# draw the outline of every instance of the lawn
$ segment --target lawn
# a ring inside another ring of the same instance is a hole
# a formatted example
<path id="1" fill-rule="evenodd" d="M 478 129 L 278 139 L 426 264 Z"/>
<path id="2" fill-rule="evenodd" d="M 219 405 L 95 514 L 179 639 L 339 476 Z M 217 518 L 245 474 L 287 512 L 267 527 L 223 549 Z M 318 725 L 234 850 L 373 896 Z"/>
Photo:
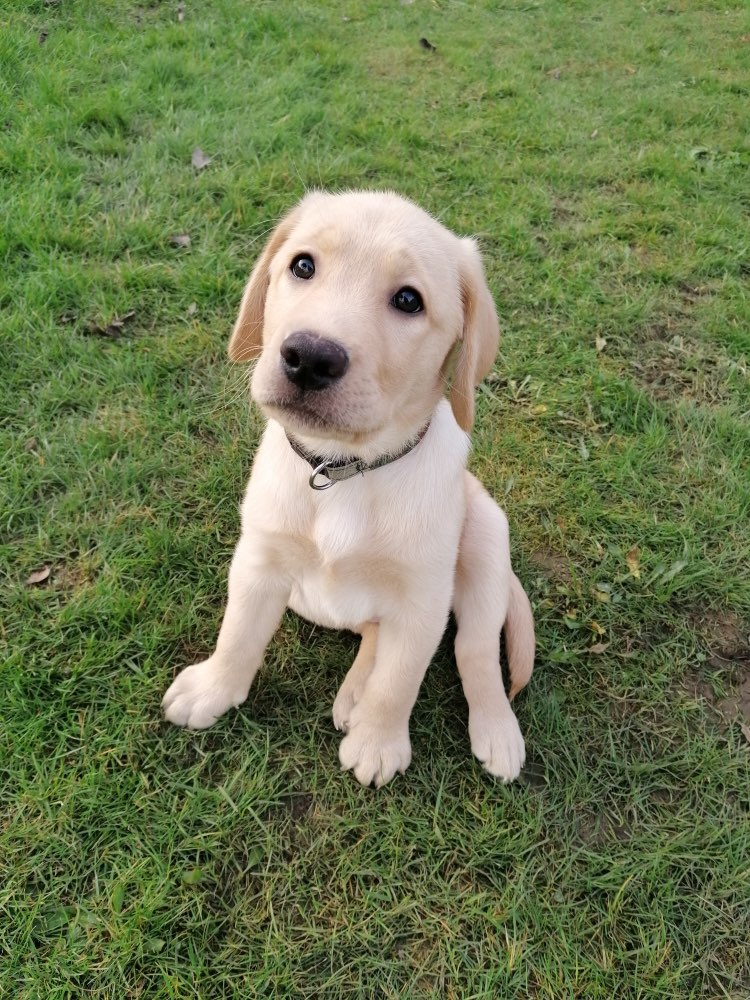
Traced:
<path id="1" fill-rule="evenodd" d="M 554 0 L 249 1 L 7 0 L 0 11 L 0 568 L 2 709 L 0 719 L 0 996 L 23 1000 L 250 997 L 643 998 L 748 998 L 750 994 L 750 187 L 750 23 L 743 0 Z M 238 505 L 262 422 L 249 406 L 245 370 L 226 361 L 226 344 L 246 276 L 277 216 L 311 186 L 395 188 L 482 245 L 504 332 L 495 370 L 480 389 L 472 467 L 509 513 L 515 566 L 534 604 L 538 636 L 537 670 L 517 706 L 529 757 L 519 782 L 497 785 L 470 756 L 464 704 L 448 634 L 427 676 L 412 721 L 413 765 L 379 793 L 339 771 L 330 707 L 355 643 L 287 614 L 247 703 L 204 734 L 184 733 L 161 720 L 159 700 L 177 670 L 211 652 L 223 610 L 227 566 L 238 534 Z"/>

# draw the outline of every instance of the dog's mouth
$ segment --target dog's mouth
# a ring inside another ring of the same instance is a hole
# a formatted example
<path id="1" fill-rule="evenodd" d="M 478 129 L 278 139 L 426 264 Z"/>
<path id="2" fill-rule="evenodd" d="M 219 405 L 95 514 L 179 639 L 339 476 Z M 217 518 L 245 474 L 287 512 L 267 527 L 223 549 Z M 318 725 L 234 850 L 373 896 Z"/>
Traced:
<path id="1" fill-rule="evenodd" d="M 357 422 L 353 422 L 351 416 L 337 413 L 336 408 L 330 406 L 317 408 L 317 397 L 309 398 L 309 394 L 305 393 L 294 399 L 276 397 L 257 401 L 267 416 L 274 419 L 290 432 L 314 437 L 352 446 L 364 443 L 374 434 L 380 429 L 372 426 L 363 427 L 357 426 Z"/>
<path id="2" fill-rule="evenodd" d="M 271 399 L 262 403 L 262 408 L 277 420 L 284 425 L 288 424 L 320 431 L 342 429 L 335 419 L 329 414 L 320 412 L 318 408 L 308 402 L 303 395 L 302 399 L 294 400 Z"/>

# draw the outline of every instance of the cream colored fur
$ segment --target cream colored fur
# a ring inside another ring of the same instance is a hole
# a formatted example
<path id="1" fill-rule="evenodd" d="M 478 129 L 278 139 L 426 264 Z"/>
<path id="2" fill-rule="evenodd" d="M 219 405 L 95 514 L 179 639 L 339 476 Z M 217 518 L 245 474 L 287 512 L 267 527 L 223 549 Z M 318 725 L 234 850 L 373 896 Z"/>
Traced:
<path id="1" fill-rule="evenodd" d="M 242 533 L 230 568 L 228 605 L 213 656 L 180 672 L 163 699 L 167 720 L 199 730 L 244 701 L 286 606 L 320 625 L 353 630 L 363 636 L 359 651 L 335 699 L 332 720 L 345 734 L 340 747 L 340 762 L 364 784 L 382 785 L 410 764 L 409 716 L 452 607 L 457 620 L 456 657 L 468 706 L 472 750 L 490 773 L 508 782 L 517 776 L 524 761 L 524 741 L 503 687 L 499 661 L 500 632 L 505 628 L 512 696 L 528 682 L 534 662 L 534 628 L 529 602 L 511 567 L 506 516 L 465 468 L 474 413 L 474 388 L 492 366 L 499 338 L 496 314 L 475 242 L 455 236 L 416 206 L 392 193 L 309 194 L 276 228 L 249 279 L 229 346 L 230 357 L 238 361 L 258 357 L 251 393 L 268 418 L 242 506 Z M 346 375 L 324 391 L 300 393 L 285 376 L 279 350 L 287 337 L 301 329 L 338 342 L 350 356 Z M 429 423 L 427 433 L 405 457 L 317 492 L 308 485 L 311 467 L 290 448 L 285 429 L 312 453 L 331 460 L 353 455 L 367 462 L 401 451 Z M 395 309 L 390 299 L 404 285 L 419 290 L 425 311 L 410 316 Z M 316 272 L 309 282 L 293 276 L 289 264 L 302 252 L 313 258 Z M 456 340 L 461 343 L 448 402 L 444 397 Z"/>

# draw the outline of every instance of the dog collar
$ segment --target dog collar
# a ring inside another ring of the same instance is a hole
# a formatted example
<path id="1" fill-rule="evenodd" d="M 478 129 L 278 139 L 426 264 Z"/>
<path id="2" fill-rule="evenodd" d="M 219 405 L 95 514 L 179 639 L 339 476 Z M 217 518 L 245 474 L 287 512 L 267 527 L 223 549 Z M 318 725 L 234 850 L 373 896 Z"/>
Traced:
<path id="1" fill-rule="evenodd" d="M 337 482 L 344 481 L 356 475 L 382 467 L 396 461 L 411 452 L 420 442 L 424 437 L 429 427 L 429 421 L 420 432 L 417 437 L 398 453 L 385 455 L 373 462 L 368 463 L 358 459 L 347 459 L 330 461 L 311 454 L 285 430 L 287 439 L 294 452 L 308 463 L 313 471 L 308 480 L 310 487 L 316 490 L 324 490 L 329 488 Z M 323 477 L 323 482 L 318 482 L 318 477 Z"/>

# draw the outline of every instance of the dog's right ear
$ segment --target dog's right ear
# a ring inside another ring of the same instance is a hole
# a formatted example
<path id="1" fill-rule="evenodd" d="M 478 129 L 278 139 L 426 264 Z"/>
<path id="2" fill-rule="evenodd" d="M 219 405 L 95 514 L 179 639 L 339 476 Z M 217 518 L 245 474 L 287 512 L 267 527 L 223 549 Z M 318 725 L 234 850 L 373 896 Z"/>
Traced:
<path id="1" fill-rule="evenodd" d="M 228 354 L 231 361 L 244 362 L 257 358 L 261 352 L 264 314 L 266 297 L 269 281 L 269 267 L 278 250 L 288 238 L 297 221 L 302 207 L 310 198 L 306 198 L 280 220 L 267 243 L 251 274 L 243 294 L 238 315 L 233 328 L 228 347 Z"/>

